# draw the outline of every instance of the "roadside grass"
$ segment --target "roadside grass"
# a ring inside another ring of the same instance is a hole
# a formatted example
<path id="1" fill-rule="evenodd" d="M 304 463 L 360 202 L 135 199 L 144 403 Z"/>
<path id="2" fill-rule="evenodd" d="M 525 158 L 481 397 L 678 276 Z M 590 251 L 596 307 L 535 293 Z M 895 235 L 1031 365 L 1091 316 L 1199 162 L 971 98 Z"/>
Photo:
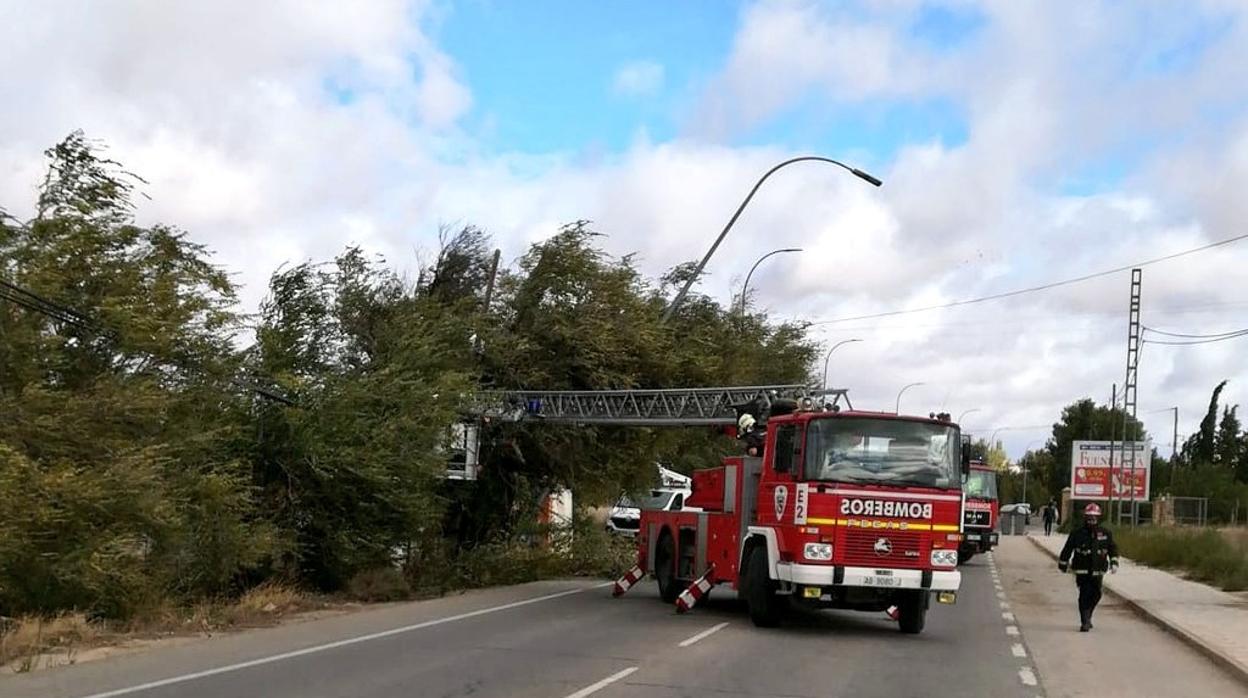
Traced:
<path id="1" fill-rule="evenodd" d="M 91 621 L 83 613 L 64 613 L 47 618 L 32 616 L 3 620 L 0 624 L 0 666 L 12 665 L 12 670 L 19 673 L 30 671 L 37 668 L 41 657 L 55 652 L 64 656 L 64 663 L 72 663 L 77 648 L 95 641 L 101 633 L 101 623 Z"/>
<path id="2" fill-rule="evenodd" d="M 1115 528 L 1114 532 L 1122 555 L 1143 564 L 1183 572 L 1188 578 L 1216 586 L 1226 591 L 1242 591 L 1248 589 L 1248 536 L 1239 535 L 1229 536 L 1209 528 L 1161 527 L 1141 527 L 1136 529 Z"/>
<path id="3" fill-rule="evenodd" d="M 85 613 L 71 612 L 46 617 L 35 615 L 0 620 L 0 668 L 17 673 L 26 673 L 35 669 L 76 663 L 78 652 L 91 647 L 117 644 L 128 640 L 147 639 L 270 625 L 293 613 L 326 606 L 326 599 L 307 594 L 288 584 L 267 582 L 250 590 L 237 599 L 201 601 L 187 606 L 178 606 L 168 599 L 140 609 L 130 618 L 123 620 L 91 618 Z"/>

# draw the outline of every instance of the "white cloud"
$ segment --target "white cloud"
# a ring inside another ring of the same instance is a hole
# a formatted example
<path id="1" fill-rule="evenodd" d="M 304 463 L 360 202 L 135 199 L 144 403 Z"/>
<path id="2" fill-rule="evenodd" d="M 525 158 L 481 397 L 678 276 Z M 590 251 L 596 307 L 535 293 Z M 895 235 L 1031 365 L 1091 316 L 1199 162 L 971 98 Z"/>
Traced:
<path id="1" fill-rule="evenodd" d="M 612 83 L 612 88 L 615 93 L 620 95 L 636 97 L 652 96 L 662 89 L 665 78 L 665 70 L 663 65 L 652 61 L 640 60 L 625 64 L 616 71 Z"/>
<path id="2" fill-rule="evenodd" d="M 836 108 L 872 100 L 946 98 L 967 118 L 965 143 L 909 141 L 892 157 L 870 154 L 886 184 L 878 190 L 835 168 L 798 164 L 768 180 L 712 262 L 703 289 L 727 300 L 757 257 L 778 246 L 800 246 L 806 252 L 770 258 L 751 279 L 755 303 L 780 315 L 815 320 L 923 306 L 1085 273 L 1242 233 L 1248 184 L 1248 119 L 1233 107 L 1248 95 L 1248 22 L 1240 21 L 1185 69 L 1138 75 L 1156 13 L 1114 3 L 983 3 L 984 27 L 972 41 L 941 52 L 908 36 L 919 3 L 762 2 L 746 9 L 730 52 L 698 94 L 683 136 L 591 160 L 573 153 L 485 154 L 461 126 L 474 98 L 452 57 L 423 31 L 424 3 L 153 3 L 134 1 L 100 5 L 48 1 L 35 10 L 0 5 L 0 102 L 21 106 L 0 111 L 0 205 L 27 214 L 41 169 L 40 151 L 78 126 L 111 144 L 110 154 L 151 181 L 141 216 L 184 226 L 246 284 L 245 300 L 253 308 L 271 271 L 285 262 L 330 256 L 356 242 L 408 269 L 441 223 L 474 222 L 495 234 L 508 259 L 570 219 L 592 218 L 613 254 L 636 252 L 650 274 L 701 255 L 762 171 L 793 153 L 777 147 L 725 145 L 720 139 L 764 123 L 812 96 Z M 1123 373 L 1127 281 L 1121 275 L 1007 301 L 931 313 L 818 326 L 821 338 L 865 338 L 838 351 L 831 361 L 831 381 L 850 384 L 857 406 L 890 409 L 901 384 L 923 380 L 904 400 L 915 410 L 980 408 L 971 427 L 1047 425 L 1063 405 L 1083 395 L 1103 401 Z M 1232 330 L 1248 304 L 1243 288 L 1248 242 L 1145 269 L 1145 322 L 1177 331 Z M 1247 382 L 1241 343 L 1145 348 L 1140 410 L 1182 405 L 1180 432 L 1192 431 L 1216 381 Z M 644 96 L 664 88 L 663 66 L 641 62 L 621 67 L 612 84 L 617 94 Z M 1123 176 L 1090 193 L 1063 194 L 1061 182 L 1108 159 L 1127 163 Z M 1045 435 L 1042 429 L 1001 432 L 1014 451 Z M 1147 422 L 1161 432 L 1165 414 Z"/>

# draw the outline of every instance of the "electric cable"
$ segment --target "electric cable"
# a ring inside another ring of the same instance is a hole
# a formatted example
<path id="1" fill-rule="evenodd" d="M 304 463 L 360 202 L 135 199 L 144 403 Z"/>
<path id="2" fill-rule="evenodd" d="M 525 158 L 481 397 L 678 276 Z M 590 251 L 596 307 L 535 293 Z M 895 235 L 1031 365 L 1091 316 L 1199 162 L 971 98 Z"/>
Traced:
<path id="1" fill-rule="evenodd" d="M 904 315 L 963 306 L 1048 290 L 1122 272 L 1135 268 L 1147 266 L 1234 243 L 1248 238 L 1248 233 L 1159 257 L 1077 277 L 975 298 L 959 300 L 936 305 L 818 321 L 807 323 L 811 326 Z"/>

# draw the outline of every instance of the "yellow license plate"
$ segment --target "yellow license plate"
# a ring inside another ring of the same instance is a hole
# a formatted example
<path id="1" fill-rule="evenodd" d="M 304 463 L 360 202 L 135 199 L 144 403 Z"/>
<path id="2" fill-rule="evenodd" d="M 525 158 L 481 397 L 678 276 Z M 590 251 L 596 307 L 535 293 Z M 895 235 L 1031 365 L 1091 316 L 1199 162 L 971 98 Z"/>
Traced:
<path id="1" fill-rule="evenodd" d="M 808 587 L 810 586 L 804 588 L 803 593 L 804 597 L 810 599 L 817 599 L 821 597 L 822 593 L 820 587 Z"/>

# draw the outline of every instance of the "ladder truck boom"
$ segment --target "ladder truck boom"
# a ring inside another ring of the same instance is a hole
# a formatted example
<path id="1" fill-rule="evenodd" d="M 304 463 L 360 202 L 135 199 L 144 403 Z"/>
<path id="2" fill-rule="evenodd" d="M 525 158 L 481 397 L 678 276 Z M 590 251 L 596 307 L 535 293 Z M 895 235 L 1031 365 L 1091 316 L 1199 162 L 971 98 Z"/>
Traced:
<path id="1" fill-rule="evenodd" d="M 551 423 L 597 424 L 621 426 L 711 426 L 736 424 L 740 410 L 749 405 L 768 407 L 776 400 L 829 400 L 837 406 L 842 400 L 850 407 L 847 393 L 844 389 L 818 390 L 799 384 L 662 389 L 566 391 L 511 390 L 478 392 L 467 411 L 470 416 L 516 421 L 533 419 Z"/>

